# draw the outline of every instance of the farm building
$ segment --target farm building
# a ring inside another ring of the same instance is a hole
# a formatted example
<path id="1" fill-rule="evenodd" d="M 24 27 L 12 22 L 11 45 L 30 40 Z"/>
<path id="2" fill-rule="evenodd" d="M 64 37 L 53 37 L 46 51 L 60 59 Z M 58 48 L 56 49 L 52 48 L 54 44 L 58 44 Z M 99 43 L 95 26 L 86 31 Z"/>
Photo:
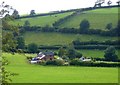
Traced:
<path id="1" fill-rule="evenodd" d="M 36 63 L 41 61 L 42 60 L 46 61 L 50 60 L 54 60 L 54 52 L 39 52 L 39 54 L 31 60 L 31 63 Z"/>
<path id="2" fill-rule="evenodd" d="M 37 55 L 37 59 L 38 58 L 41 60 L 45 60 L 45 61 L 49 60 L 53 60 L 54 58 L 54 53 L 52 52 L 41 52 Z"/>

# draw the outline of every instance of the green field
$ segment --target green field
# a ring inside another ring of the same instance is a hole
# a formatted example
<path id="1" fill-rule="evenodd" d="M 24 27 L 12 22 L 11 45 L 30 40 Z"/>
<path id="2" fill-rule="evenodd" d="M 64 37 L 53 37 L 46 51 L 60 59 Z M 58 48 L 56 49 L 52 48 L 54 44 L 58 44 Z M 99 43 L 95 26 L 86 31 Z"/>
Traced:
<path id="1" fill-rule="evenodd" d="M 72 28 L 70 27 L 79 28 L 80 23 L 83 19 L 87 19 L 90 23 L 90 28 L 93 29 L 105 29 L 105 28 L 108 23 L 112 23 L 113 27 L 116 27 L 118 19 L 118 8 L 108 8 L 104 9 L 100 9 L 89 11 L 88 11 L 82 13 L 78 13 L 77 15 L 70 18 L 60 25 L 58 26 L 63 28 L 64 27 L 69 27 Z"/>
<path id="2" fill-rule="evenodd" d="M 46 33 L 42 32 L 27 32 L 23 35 L 25 39 L 25 43 L 28 44 L 33 43 L 33 42 L 39 45 L 66 45 L 70 43 L 74 40 L 78 38 L 79 36 L 80 41 L 85 41 L 94 40 L 98 41 L 113 40 L 118 40 L 118 37 L 111 37 L 107 36 L 109 37 L 104 37 L 96 35 L 89 35 L 79 34 L 81 35 L 77 34 L 68 34 L 54 33 L 48 33 L 44 32 Z"/>
<path id="3" fill-rule="evenodd" d="M 60 14 L 49 15 L 45 16 L 41 16 L 30 18 L 28 18 L 18 19 L 9 23 L 16 25 L 20 25 L 20 26 L 24 25 L 24 23 L 27 19 L 29 21 L 31 26 L 46 26 L 47 25 L 52 26 L 53 23 L 58 20 L 72 14 L 74 12 L 68 12 Z"/>
<path id="4" fill-rule="evenodd" d="M 3 53 L 3 56 L 6 56 L 10 63 L 7 67 L 6 65 L 7 70 L 20 74 L 17 76 L 11 77 L 13 81 L 13 83 L 118 83 L 118 68 L 111 68 L 95 67 L 80 67 L 66 66 L 62 67 L 44 66 L 36 65 L 32 65 L 28 63 L 27 62 L 25 57 L 22 53 L 21 55 L 19 54 L 12 55 L 7 53 Z"/>
<path id="5" fill-rule="evenodd" d="M 79 52 L 83 54 L 83 56 L 87 57 L 100 58 L 104 58 L 104 53 L 105 55 L 104 51 L 106 50 L 99 50 L 95 49 L 94 51 L 94 49 L 90 50 L 85 50 L 81 49 L 83 50 L 76 50 Z M 118 56 L 120 60 L 120 50 L 116 50 L 116 53 Z"/>
<path id="6" fill-rule="evenodd" d="M 77 15 L 74 16 L 66 20 L 61 24 L 57 27 L 63 28 L 64 27 L 75 28 L 79 28 L 79 26 L 80 22 L 84 19 L 87 19 L 90 23 L 90 28 L 93 29 L 105 29 L 105 28 L 108 23 L 112 23 L 113 27 L 116 27 L 118 19 L 118 7 L 114 8 L 109 8 L 99 9 L 87 11 L 80 13 L 78 11 Z M 60 19 L 72 14 L 73 13 L 75 12 L 67 12 L 65 13 L 52 15 L 42 16 L 30 18 L 26 18 L 20 19 L 10 22 L 12 24 L 17 25 L 19 24 L 20 26 L 23 25 L 26 20 L 28 20 L 31 24 L 31 26 L 45 26 L 47 25 L 52 26 L 52 25 L 54 22 L 59 20 Z"/>

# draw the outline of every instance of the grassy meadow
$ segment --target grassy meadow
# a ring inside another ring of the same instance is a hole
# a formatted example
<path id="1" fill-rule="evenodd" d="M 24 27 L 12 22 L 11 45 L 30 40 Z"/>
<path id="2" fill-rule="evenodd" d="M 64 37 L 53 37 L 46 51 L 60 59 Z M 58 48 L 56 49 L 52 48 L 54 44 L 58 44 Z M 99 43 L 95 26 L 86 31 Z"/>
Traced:
<path id="1" fill-rule="evenodd" d="M 107 36 L 109 37 L 104 36 L 106 37 L 95 35 L 91 35 L 77 34 L 69 34 L 55 33 L 40 32 L 27 32 L 23 35 L 24 37 L 26 45 L 27 44 L 33 43 L 33 42 L 39 45 L 66 45 L 70 43 L 74 40 L 78 38 L 81 40 L 79 41 L 85 41 L 94 40 L 99 41 L 114 40 L 118 40 L 118 37 L 111 37 Z"/>
<path id="2" fill-rule="evenodd" d="M 14 25 L 18 25 L 23 26 L 25 21 L 28 20 L 29 21 L 31 26 L 42 26 L 42 27 L 47 25 L 52 26 L 53 23 L 58 20 L 72 14 L 74 12 L 68 12 L 64 13 L 58 14 L 43 16 L 41 16 L 30 18 L 28 18 L 18 19 L 14 21 L 9 22 Z"/>
<path id="3" fill-rule="evenodd" d="M 83 50 L 76 50 L 79 52 L 83 54 L 83 56 L 96 58 L 104 58 L 104 53 L 105 55 L 104 51 L 106 50 L 99 50 L 95 49 L 91 50 L 85 50 L 81 49 Z M 120 58 L 120 50 L 116 50 L 116 55 L 117 53 L 119 60 Z"/>
<path id="4" fill-rule="evenodd" d="M 118 81 L 118 68 L 111 68 L 95 67 L 81 67 L 65 66 L 61 67 L 53 66 L 47 66 L 33 65 L 28 63 L 26 59 L 25 55 L 21 54 L 17 54 L 13 55 L 8 53 L 3 53 L 3 56 L 6 56 L 10 63 L 6 67 L 6 69 L 12 72 L 18 73 L 20 75 L 12 77 L 11 77 L 13 81 L 11 82 L 14 83 L 117 83 Z"/>
<path id="5" fill-rule="evenodd" d="M 93 29 L 101 29 L 105 30 L 106 26 L 108 23 L 112 23 L 114 29 L 114 27 L 116 27 L 118 19 L 118 7 L 114 8 L 110 8 L 98 9 L 87 11 L 80 13 L 78 11 L 77 15 L 74 16 L 69 18 L 69 19 L 66 20 L 57 27 L 61 27 L 60 28 L 66 27 L 73 28 L 71 27 L 75 28 L 79 28 L 79 26 L 80 22 L 84 19 L 87 19 L 90 23 L 90 28 Z M 22 26 L 27 19 L 30 22 L 31 26 L 45 26 L 47 25 L 52 26 L 52 25 L 54 22 L 59 20 L 60 19 L 72 14 L 73 13 L 75 12 L 73 11 L 74 12 L 69 12 L 58 14 L 53 15 L 41 16 L 30 18 L 17 19 L 17 20 L 10 22 L 10 23 L 14 25 L 18 25 Z"/>
<path id="6" fill-rule="evenodd" d="M 70 27 L 79 28 L 80 23 L 83 19 L 87 19 L 88 20 L 90 24 L 90 28 L 93 29 L 103 29 L 103 31 L 108 23 L 112 23 L 113 27 L 116 27 L 118 19 L 118 8 L 108 8 L 104 9 L 99 9 L 88 11 L 82 13 L 78 13 L 77 15 L 72 17 L 65 21 L 63 21 L 65 22 L 61 24 L 58 26 L 63 28 L 64 27 L 69 27 L 72 28 Z"/>

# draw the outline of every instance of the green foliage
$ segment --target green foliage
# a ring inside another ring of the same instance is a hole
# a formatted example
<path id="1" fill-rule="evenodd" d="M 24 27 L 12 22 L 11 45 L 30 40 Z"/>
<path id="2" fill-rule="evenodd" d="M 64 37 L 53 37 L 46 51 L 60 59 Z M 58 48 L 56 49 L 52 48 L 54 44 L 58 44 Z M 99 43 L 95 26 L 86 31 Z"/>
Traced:
<path id="1" fill-rule="evenodd" d="M 90 27 L 90 24 L 88 20 L 85 19 L 81 21 L 80 26 L 80 33 L 87 33 Z"/>
<path id="2" fill-rule="evenodd" d="M 106 29 L 111 30 L 112 28 L 112 23 L 108 23 L 106 26 Z"/>
<path id="3" fill-rule="evenodd" d="M 24 23 L 24 27 L 29 27 L 30 25 L 30 23 L 27 19 Z"/>
<path id="4" fill-rule="evenodd" d="M 18 43 L 17 48 L 20 49 L 24 49 L 25 47 L 25 41 L 23 37 L 18 37 L 17 40 L 17 45 Z"/>
<path id="5" fill-rule="evenodd" d="M 58 51 L 58 55 L 59 57 L 63 57 L 66 53 L 66 51 L 62 46 Z"/>
<path id="6" fill-rule="evenodd" d="M 38 47 L 37 44 L 33 43 L 32 43 L 28 45 L 28 51 L 31 53 L 36 53 L 38 51 Z"/>
<path id="7" fill-rule="evenodd" d="M 67 48 L 67 56 L 70 58 L 68 59 L 73 59 L 77 56 L 76 55 L 75 56 L 76 52 L 73 44 L 71 43 L 70 43 Z"/>
<path id="8" fill-rule="evenodd" d="M 11 76 L 15 76 L 19 74 L 15 73 L 13 73 L 9 71 L 6 70 L 5 65 L 8 65 L 9 62 L 8 61 L 5 57 L 2 57 L 2 66 L 0 66 L 1 69 L 0 70 L 1 70 L 0 73 L 2 80 L 0 80 L 2 83 L 3 84 L 7 85 L 5 84 L 12 82 Z"/>
<path id="9" fill-rule="evenodd" d="M 7 33 L 3 33 L 2 38 L 2 50 L 8 52 L 15 52 L 16 50 L 16 46 L 17 46 L 15 38 L 11 32 L 5 32 Z"/>
<path id="10" fill-rule="evenodd" d="M 81 58 L 82 57 L 82 53 L 76 51 L 76 55 L 75 53 L 76 57 L 77 58 Z"/>
<path id="11" fill-rule="evenodd" d="M 105 51 L 105 55 L 104 56 L 106 60 L 111 61 L 117 61 L 118 59 L 118 57 L 115 52 L 115 48 L 113 46 L 109 46 Z"/>
<path id="12" fill-rule="evenodd" d="M 19 16 L 20 16 L 18 11 L 16 10 L 15 9 L 12 15 L 13 18 L 19 18 Z"/>
<path id="13" fill-rule="evenodd" d="M 89 62 L 91 61 L 87 62 L 89 61 L 83 62 L 78 59 L 75 59 L 70 61 L 70 65 L 79 66 L 88 66 L 92 67 L 90 66 L 95 67 L 93 66 L 98 67 L 120 67 L 120 63 L 114 63 L 116 62 L 112 63 L 108 62 L 110 63 L 106 62 Z"/>
<path id="14" fill-rule="evenodd" d="M 61 66 L 65 63 L 64 62 L 63 60 L 56 59 L 54 60 L 50 61 L 52 60 L 48 60 L 45 64 L 46 65 L 52 65 Z"/>
<path id="15" fill-rule="evenodd" d="M 3 20 L 2 25 L 3 25 L 2 32 L 2 47 L 3 51 L 10 52 L 15 52 L 16 50 L 17 44 L 16 41 L 17 43 L 16 38 L 19 34 L 19 30 L 17 26 L 13 26 L 8 23 L 9 19 L 11 20 L 11 18 L 13 21 L 13 17 L 12 19 L 10 16 L 8 17 L 6 17 L 2 18 L 2 22 Z"/>

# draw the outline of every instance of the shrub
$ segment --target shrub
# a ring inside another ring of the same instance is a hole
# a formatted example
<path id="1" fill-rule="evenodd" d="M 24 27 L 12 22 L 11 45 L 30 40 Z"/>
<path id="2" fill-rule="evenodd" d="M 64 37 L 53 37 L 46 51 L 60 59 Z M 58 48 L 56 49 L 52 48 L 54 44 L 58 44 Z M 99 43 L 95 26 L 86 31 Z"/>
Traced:
<path id="1" fill-rule="evenodd" d="M 54 60 L 50 61 L 52 60 L 48 60 L 45 64 L 46 65 L 52 65 L 61 66 L 65 63 L 64 62 L 63 60 L 56 59 Z"/>
<path id="2" fill-rule="evenodd" d="M 28 45 L 28 51 L 31 53 L 36 53 L 38 49 L 38 48 L 37 44 L 33 43 L 32 43 Z"/>
<path id="3" fill-rule="evenodd" d="M 32 60 L 33 57 L 29 56 L 25 57 L 28 59 L 26 60 L 30 60 L 28 61 Z"/>
<path id="4" fill-rule="evenodd" d="M 42 60 L 37 63 L 40 65 L 45 65 L 46 63 L 46 61 Z"/>
<path id="5" fill-rule="evenodd" d="M 78 59 L 74 59 L 70 61 L 70 65 L 79 65 L 80 60 Z"/>

